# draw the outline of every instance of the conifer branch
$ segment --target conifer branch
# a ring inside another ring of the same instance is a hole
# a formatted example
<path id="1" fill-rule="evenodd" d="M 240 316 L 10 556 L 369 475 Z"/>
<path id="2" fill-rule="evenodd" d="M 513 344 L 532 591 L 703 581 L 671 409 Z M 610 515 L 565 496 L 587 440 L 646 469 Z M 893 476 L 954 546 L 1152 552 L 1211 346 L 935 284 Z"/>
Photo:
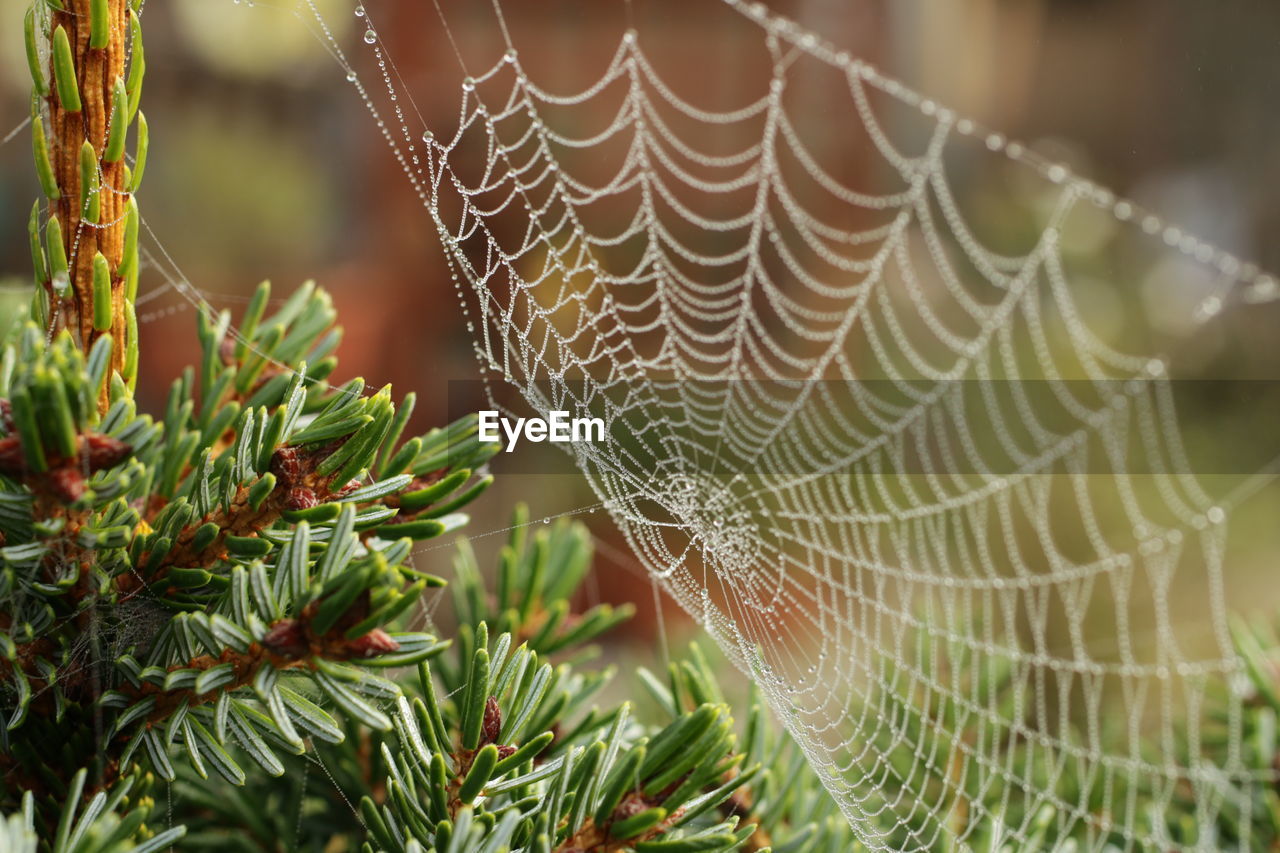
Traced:
<path id="1" fill-rule="evenodd" d="M 125 158 L 125 140 L 136 113 L 143 72 L 139 21 L 129 0 L 67 0 L 65 4 L 40 4 L 29 14 L 29 56 L 38 55 L 34 43 L 48 37 L 49 75 L 47 81 L 34 57 L 33 142 L 37 166 L 48 200 L 48 226 L 43 247 L 33 226 L 33 249 L 48 256 L 36 265 L 42 287 L 37 314 L 51 333 L 63 327 L 72 329 L 86 350 L 107 334 L 116 341 L 110 367 L 131 386 L 136 377 L 137 347 L 133 300 L 137 284 L 137 207 L 133 197 L 146 155 L 146 119 L 139 119 L 135 171 L 131 172 Z M 104 412 L 108 401 L 104 391 L 98 404 Z M 37 13 L 48 9 L 47 21 Z"/>

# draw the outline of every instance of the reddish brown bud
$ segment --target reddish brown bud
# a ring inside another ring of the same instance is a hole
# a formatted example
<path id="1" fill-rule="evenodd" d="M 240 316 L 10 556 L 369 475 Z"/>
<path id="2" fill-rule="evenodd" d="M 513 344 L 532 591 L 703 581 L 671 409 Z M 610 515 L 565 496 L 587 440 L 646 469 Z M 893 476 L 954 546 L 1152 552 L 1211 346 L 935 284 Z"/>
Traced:
<path id="1" fill-rule="evenodd" d="M 307 653 L 308 649 L 305 631 L 302 624 L 298 621 L 293 619 L 284 619 L 274 624 L 263 638 L 262 642 L 263 646 L 273 653 L 284 657 L 295 658 L 301 657 Z"/>
<path id="2" fill-rule="evenodd" d="M 6 432 L 12 432 L 15 427 L 12 416 L 12 407 L 9 399 L 0 398 L 0 424 Z"/>
<path id="3" fill-rule="evenodd" d="M 85 433 L 81 438 L 81 452 L 87 459 L 88 469 L 94 472 L 113 467 L 123 461 L 133 452 L 130 445 L 113 437 L 99 433 Z"/>
<path id="4" fill-rule="evenodd" d="M 0 440 L 0 473 L 16 478 L 22 476 L 26 470 L 26 461 L 18 436 L 9 436 Z"/>
<path id="5" fill-rule="evenodd" d="M 81 498 L 86 489 L 84 476 L 78 468 L 67 466 L 49 470 L 46 475 L 50 490 L 57 498 L 65 503 L 72 503 Z"/>
<path id="6" fill-rule="evenodd" d="M 381 629 L 374 630 L 348 643 L 348 648 L 355 657 L 371 657 L 396 651 L 400 648 L 399 644 L 389 635 Z"/>
<path id="7" fill-rule="evenodd" d="M 644 811 L 651 807 L 643 795 L 637 793 L 633 793 L 626 796 L 619 804 L 614 811 L 612 817 L 615 820 L 622 820 L 631 817 Z"/>
<path id="8" fill-rule="evenodd" d="M 235 353 L 236 347 L 236 341 L 228 335 L 221 340 L 219 347 L 219 354 L 222 361 L 225 365 L 236 365 Z"/>
<path id="9" fill-rule="evenodd" d="M 498 756 L 499 760 L 505 759 L 516 752 L 517 748 L 511 745 L 502 745 L 498 747 Z"/>
<path id="10" fill-rule="evenodd" d="M 334 498 L 339 498 L 344 497 L 364 485 L 361 481 L 353 479 L 340 489 L 332 493 Z"/>
<path id="11" fill-rule="evenodd" d="M 302 510 L 317 506 L 319 502 L 315 494 L 311 489 L 304 487 L 295 487 L 290 489 L 286 497 L 285 504 L 286 508 L 290 510 Z"/>
<path id="12" fill-rule="evenodd" d="M 492 743 L 496 742 L 501 732 L 502 718 L 501 711 L 497 699 L 493 696 L 489 696 L 486 700 L 483 721 L 481 745 Z"/>
<path id="13" fill-rule="evenodd" d="M 285 487 L 291 487 L 301 479 L 303 475 L 301 457 L 301 451 L 293 447 L 285 446 L 279 448 L 273 453 L 270 466 L 271 471 Z"/>

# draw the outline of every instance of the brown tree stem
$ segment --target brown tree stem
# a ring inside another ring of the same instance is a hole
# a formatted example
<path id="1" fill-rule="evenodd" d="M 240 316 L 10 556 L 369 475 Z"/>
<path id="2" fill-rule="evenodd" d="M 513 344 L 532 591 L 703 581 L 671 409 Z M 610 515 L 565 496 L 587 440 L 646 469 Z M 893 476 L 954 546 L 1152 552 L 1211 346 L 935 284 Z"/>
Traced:
<path id="1" fill-rule="evenodd" d="M 52 134 L 52 162 L 61 197 L 50 206 L 59 218 L 64 245 L 68 254 L 71 298 L 61 301 L 50 285 L 50 324 L 54 328 L 71 327 L 86 350 L 104 333 L 94 329 L 93 267 L 95 254 L 102 252 L 111 270 L 112 323 L 109 331 L 114 340 L 112 367 L 120 373 L 124 370 L 126 347 L 125 283 L 119 273 L 124 247 L 125 214 L 128 201 L 124 159 L 111 163 L 101 162 L 114 105 L 115 80 L 123 78 L 131 14 L 127 0 L 108 0 L 108 43 L 101 49 L 90 47 L 90 0 L 66 0 L 65 9 L 52 9 L 51 31 L 62 25 L 69 36 L 82 106 L 79 111 L 66 111 L 54 90 L 48 97 Z M 85 222 L 81 196 L 80 152 L 86 140 L 92 145 L 101 168 L 100 211 L 97 224 Z"/>

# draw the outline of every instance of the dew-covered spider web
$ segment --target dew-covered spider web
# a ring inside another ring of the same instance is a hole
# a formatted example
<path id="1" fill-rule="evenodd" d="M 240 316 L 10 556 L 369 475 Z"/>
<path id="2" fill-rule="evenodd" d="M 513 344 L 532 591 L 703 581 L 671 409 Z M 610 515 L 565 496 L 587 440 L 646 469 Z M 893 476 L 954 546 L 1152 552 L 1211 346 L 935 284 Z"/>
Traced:
<path id="1" fill-rule="evenodd" d="M 1067 169 L 927 99 L 760 5 L 725 0 L 726 15 L 747 34 L 760 85 L 751 98 L 723 104 L 661 71 L 640 31 L 626 30 L 592 85 L 569 92 L 541 87 L 494 6 L 506 53 L 474 65 L 461 85 L 457 128 L 424 128 L 369 12 L 356 9 L 377 67 L 368 86 L 331 40 L 442 239 L 486 382 L 515 386 L 531 412 L 604 417 L 609 440 L 567 448 L 646 569 L 764 691 L 864 843 L 875 850 L 1025 843 L 1040 819 L 1088 847 L 1214 847 L 1213 823 L 1229 818 L 1243 838 L 1275 771 L 1255 761 L 1242 735 L 1245 704 L 1226 600 L 1229 516 L 1272 476 L 1266 462 L 1205 478 L 1193 457 L 1213 454 L 1212 432 L 1187 426 L 1165 340 L 1143 332 L 1142 306 L 1126 296 L 1126 276 L 1150 264 L 1172 264 L 1201 283 L 1193 320 L 1201 326 L 1276 295 L 1275 278 Z M 984 234 L 982 213 L 966 206 L 972 175 L 990 178 L 998 165 L 1038 184 L 1013 236 Z M 1127 249 L 1087 276 L 1073 235 L 1102 224 L 1125 231 Z M 1083 301 L 1101 274 L 1113 297 L 1105 335 Z M 1200 835 L 1173 839 L 1166 814 L 1195 816 Z"/>

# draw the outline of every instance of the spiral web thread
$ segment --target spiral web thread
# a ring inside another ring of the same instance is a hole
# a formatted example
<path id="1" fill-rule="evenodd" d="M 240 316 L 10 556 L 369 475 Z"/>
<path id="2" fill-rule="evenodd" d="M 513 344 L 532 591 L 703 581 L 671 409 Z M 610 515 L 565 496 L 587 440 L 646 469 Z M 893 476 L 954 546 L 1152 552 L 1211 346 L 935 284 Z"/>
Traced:
<path id="1" fill-rule="evenodd" d="M 474 337 L 482 374 L 512 383 L 534 411 L 604 416 L 612 439 L 568 448 L 644 565 L 762 689 L 864 842 L 873 849 L 928 849 L 990 837 L 1018 845 L 1044 815 L 1088 845 L 1172 846 L 1161 811 L 1192 813 L 1207 827 L 1225 810 L 1247 831 L 1257 787 L 1273 779 L 1242 756 L 1240 692 L 1229 688 L 1240 667 L 1226 623 L 1223 571 L 1228 512 L 1242 493 L 1211 498 L 1191 473 L 1162 360 L 1118 351 L 1093 334 L 1079 313 L 1061 243 L 1063 223 L 1083 206 L 1102 210 L 1201 264 L 1213 288 L 1199 310 L 1206 320 L 1234 301 L 1267 301 L 1277 289 L 1271 276 L 916 94 L 761 7 L 725 1 L 757 26 L 773 63 L 772 81 L 753 102 L 718 112 L 686 102 L 652 65 L 634 31 L 625 34 L 600 80 L 574 95 L 546 92 L 525 74 L 516 50 L 463 84 L 458 132 L 446 139 L 410 132 L 412 106 L 369 20 L 369 33 L 390 101 L 380 102 L 349 72 L 440 233 Z M 987 159 L 1002 155 L 1041 175 L 1052 199 L 1027 248 L 998 254 L 978 240 L 953 194 L 947 159 L 957 147 Z M 875 190 L 843 184 L 805 142 L 805 123 L 793 116 L 787 83 L 802 63 L 816 63 L 838 81 L 875 167 Z M 1186 639 L 1168 598 L 1173 586 L 1197 591 L 1207 638 Z M 894 140 L 879 116 L 906 108 L 922 128 L 916 148 Z"/>

